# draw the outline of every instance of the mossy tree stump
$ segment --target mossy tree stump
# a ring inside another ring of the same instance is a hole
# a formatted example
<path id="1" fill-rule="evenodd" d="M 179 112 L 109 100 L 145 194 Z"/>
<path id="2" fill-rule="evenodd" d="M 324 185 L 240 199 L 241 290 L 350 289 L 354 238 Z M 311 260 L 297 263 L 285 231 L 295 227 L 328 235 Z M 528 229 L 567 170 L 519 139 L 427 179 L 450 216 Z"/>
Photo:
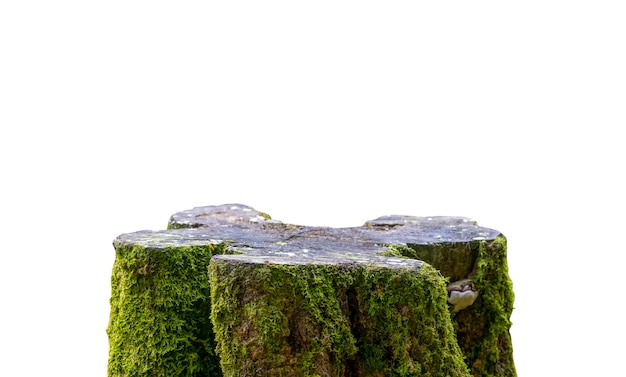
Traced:
<path id="1" fill-rule="evenodd" d="M 236 204 L 195 208 L 174 214 L 165 231 L 143 231 L 121 235 L 114 242 L 116 253 L 112 279 L 111 315 L 108 330 L 110 344 L 108 376 L 499 376 L 515 376 L 509 327 L 513 301 L 512 285 L 507 273 L 506 240 L 498 231 L 481 227 L 466 218 L 393 216 L 382 217 L 355 228 L 306 227 L 281 223 L 247 206 Z"/>

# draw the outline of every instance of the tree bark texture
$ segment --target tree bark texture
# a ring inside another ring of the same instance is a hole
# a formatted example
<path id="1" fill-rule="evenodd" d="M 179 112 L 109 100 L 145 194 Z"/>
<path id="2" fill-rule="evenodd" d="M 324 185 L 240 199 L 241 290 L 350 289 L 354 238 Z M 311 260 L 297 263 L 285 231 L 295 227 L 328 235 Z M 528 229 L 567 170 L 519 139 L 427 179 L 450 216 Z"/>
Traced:
<path id="1" fill-rule="evenodd" d="M 283 223 L 245 205 L 231 204 L 196 208 L 173 214 L 165 231 L 143 231 L 121 235 L 113 242 L 116 254 L 112 277 L 111 315 L 107 331 L 110 341 L 108 376 L 516 376 L 509 332 L 513 300 L 512 285 L 507 273 L 506 238 L 496 230 L 480 227 L 467 218 L 445 217 L 385 216 L 353 228 L 308 227 Z"/>

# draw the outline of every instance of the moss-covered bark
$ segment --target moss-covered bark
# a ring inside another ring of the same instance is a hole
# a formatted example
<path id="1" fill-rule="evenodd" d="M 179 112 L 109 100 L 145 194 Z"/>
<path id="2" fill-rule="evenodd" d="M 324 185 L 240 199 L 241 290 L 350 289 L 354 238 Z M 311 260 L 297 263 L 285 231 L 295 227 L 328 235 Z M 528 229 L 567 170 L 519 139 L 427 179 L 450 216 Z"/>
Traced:
<path id="1" fill-rule="evenodd" d="M 454 320 L 458 341 L 474 376 L 494 376 L 516 377 L 516 372 L 514 363 L 511 337 L 509 331 L 511 326 L 510 317 L 513 310 L 514 294 L 511 281 L 508 274 L 506 251 L 506 240 L 504 236 L 498 236 L 495 240 L 480 242 L 476 271 L 473 280 L 480 294 L 473 305 L 466 309 L 454 314 Z"/>
<path id="2" fill-rule="evenodd" d="M 463 357 L 457 345 L 446 302 L 447 296 L 443 277 L 429 265 L 424 264 L 418 271 L 406 269 L 399 270 L 370 267 L 360 269 L 356 286 L 358 306 L 354 326 L 359 348 L 358 358 L 362 361 L 362 371 L 359 366 L 357 376 L 467 376 L 467 369 L 463 361 Z"/>
<path id="3" fill-rule="evenodd" d="M 477 240 L 462 244 L 411 245 L 407 247 L 395 248 L 402 256 L 423 260 L 439 269 L 450 282 L 470 277 L 479 293 L 475 302 L 467 308 L 452 314 L 458 341 L 473 376 L 515 377 L 516 373 L 513 360 L 512 343 L 509 331 L 511 325 L 510 318 L 513 309 L 514 295 L 508 272 L 506 238 L 500 235 L 492 240 Z"/>
<path id="4" fill-rule="evenodd" d="M 352 283 L 352 277 L 346 270 L 335 266 L 293 266 L 235 263 L 216 260 L 210 264 L 211 296 L 213 304 L 211 315 L 216 330 L 217 351 L 220 356 L 224 376 L 312 376 L 317 374 L 322 376 L 341 375 L 344 361 L 356 352 L 355 342 L 347 315 L 347 289 Z"/>
<path id="5" fill-rule="evenodd" d="M 215 353 L 215 342 L 211 323 L 208 317 L 210 311 L 209 286 L 206 270 L 212 255 L 223 250 L 223 246 L 215 245 L 169 247 L 154 249 L 136 245 L 116 243 L 116 259 L 113 266 L 110 322 L 107 330 L 110 345 L 108 371 L 108 376 L 221 376 L 218 359 Z"/>
<path id="6" fill-rule="evenodd" d="M 457 344 L 446 303 L 445 281 L 438 272 L 426 265 L 419 269 L 393 269 L 376 266 L 284 265 L 243 263 L 216 259 L 209 266 L 213 306 L 211 314 L 216 333 L 217 349 L 225 376 L 468 376 L 461 352 Z"/>
<path id="7" fill-rule="evenodd" d="M 334 229 L 283 224 L 247 206 L 231 204 L 221 206 L 199 207 L 173 215 L 166 231 L 143 231 L 122 235 L 114 241 L 116 256 L 113 268 L 110 322 L 107 331 L 110 343 L 108 376 L 117 376 L 412 376 L 496 376 L 515 377 L 509 320 L 513 307 L 513 292 L 507 269 L 506 240 L 498 231 L 480 227 L 466 218 L 394 216 L 381 217 L 361 227 Z M 476 300 L 462 305 L 453 298 L 470 295 Z"/>
<path id="8" fill-rule="evenodd" d="M 478 244 L 478 240 L 471 242 L 444 243 L 422 244 L 410 244 L 410 248 L 404 248 L 403 251 L 404 256 L 425 261 L 434 266 L 447 278 L 451 281 L 455 281 L 463 279 L 471 275 L 475 267 L 478 253 L 477 247 L 471 247 Z"/>

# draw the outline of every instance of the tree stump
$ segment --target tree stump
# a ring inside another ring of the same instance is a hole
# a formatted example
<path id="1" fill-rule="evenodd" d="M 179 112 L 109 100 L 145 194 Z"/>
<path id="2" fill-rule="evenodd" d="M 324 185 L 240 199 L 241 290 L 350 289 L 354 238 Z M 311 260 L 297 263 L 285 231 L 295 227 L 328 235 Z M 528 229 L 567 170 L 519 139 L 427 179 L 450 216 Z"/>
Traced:
<path id="1" fill-rule="evenodd" d="M 507 273 L 506 240 L 498 231 L 478 226 L 468 218 L 395 216 L 382 217 L 353 228 L 311 227 L 285 224 L 242 204 L 201 207 L 173 214 L 165 231 L 142 231 L 119 236 L 114 242 L 116 257 L 113 269 L 110 324 L 107 330 L 110 343 L 108 376 L 480 376 L 516 376 L 509 332 L 513 300 L 512 285 Z"/>

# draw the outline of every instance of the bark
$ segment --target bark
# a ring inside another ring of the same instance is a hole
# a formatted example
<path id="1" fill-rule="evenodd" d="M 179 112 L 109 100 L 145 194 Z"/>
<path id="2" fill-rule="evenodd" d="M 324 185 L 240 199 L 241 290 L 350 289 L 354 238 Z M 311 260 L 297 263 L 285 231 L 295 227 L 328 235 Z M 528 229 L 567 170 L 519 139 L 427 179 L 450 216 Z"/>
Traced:
<path id="1" fill-rule="evenodd" d="M 497 231 L 479 226 L 465 217 L 440 217 L 386 216 L 352 228 L 305 227 L 272 220 L 270 216 L 241 204 L 201 207 L 172 215 L 166 231 L 144 231 L 121 235 L 114 242 L 116 254 L 112 280 L 109 369 L 109 376 L 422 376 L 515 376 L 509 331 L 513 294 L 506 264 L 506 239 Z"/>

